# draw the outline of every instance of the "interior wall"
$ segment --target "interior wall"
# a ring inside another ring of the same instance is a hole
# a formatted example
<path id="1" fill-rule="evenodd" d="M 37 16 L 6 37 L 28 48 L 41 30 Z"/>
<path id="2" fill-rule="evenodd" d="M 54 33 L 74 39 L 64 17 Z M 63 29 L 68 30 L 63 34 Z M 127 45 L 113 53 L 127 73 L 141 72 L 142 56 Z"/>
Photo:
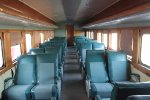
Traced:
<path id="1" fill-rule="evenodd" d="M 39 31 L 35 31 L 34 33 L 35 39 L 34 38 L 35 43 L 35 47 L 38 47 L 39 45 L 40 42 L 41 44 L 41 39 L 40 32 Z"/>
<path id="2" fill-rule="evenodd" d="M 58 29 L 54 30 L 54 37 L 67 37 L 66 30 L 64 29 Z"/>
<path id="3" fill-rule="evenodd" d="M 84 31 L 79 30 L 75 30 L 74 32 L 74 36 L 84 36 L 85 35 Z"/>

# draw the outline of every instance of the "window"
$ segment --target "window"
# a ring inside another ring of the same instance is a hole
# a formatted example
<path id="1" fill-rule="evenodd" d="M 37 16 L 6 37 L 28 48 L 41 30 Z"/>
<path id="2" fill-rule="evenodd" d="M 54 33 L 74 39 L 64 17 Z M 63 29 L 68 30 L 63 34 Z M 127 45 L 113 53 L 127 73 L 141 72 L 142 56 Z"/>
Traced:
<path id="1" fill-rule="evenodd" d="M 87 34 L 87 38 L 90 38 L 90 31 L 88 31 Z"/>
<path id="2" fill-rule="evenodd" d="M 150 66 L 150 62 L 149 58 L 150 54 L 150 45 L 149 47 L 150 41 L 150 34 L 143 34 L 142 39 L 141 52 L 141 62 L 146 65 L 149 66 Z"/>
<path id="3" fill-rule="evenodd" d="M 107 34 L 105 32 L 103 35 L 103 44 L 104 42 L 106 49 L 107 47 Z"/>
<path id="4" fill-rule="evenodd" d="M 11 56 L 13 62 L 15 60 L 21 55 L 21 51 L 20 44 L 18 45 L 11 46 Z"/>
<path id="5" fill-rule="evenodd" d="M 2 48 L 2 40 L 0 38 L 0 69 L 3 65 L 3 61 Z"/>
<path id="6" fill-rule="evenodd" d="M 101 33 L 99 31 L 97 34 L 97 40 L 100 44 L 101 42 Z"/>
<path id="7" fill-rule="evenodd" d="M 91 34 L 90 39 L 94 39 L 94 32 L 92 30 L 91 32 L 90 36 Z"/>
<path id="8" fill-rule="evenodd" d="M 111 47 L 113 50 L 117 50 L 117 33 L 112 33 L 111 42 Z"/>
<path id="9" fill-rule="evenodd" d="M 89 34 L 90 34 L 88 30 L 87 34 L 87 38 L 89 38 Z"/>
<path id="10" fill-rule="evenodd" d="M 26 51 L 29 52 L 29 51 L 32 47 L 32 45 L 31 34 L 26 34 Z"/>
<path id="11" fill-rule="evenodd" d="M 44 41 L 44 34 L 42 33 L 40 33 L 41 41 L 42 44 Z"/>

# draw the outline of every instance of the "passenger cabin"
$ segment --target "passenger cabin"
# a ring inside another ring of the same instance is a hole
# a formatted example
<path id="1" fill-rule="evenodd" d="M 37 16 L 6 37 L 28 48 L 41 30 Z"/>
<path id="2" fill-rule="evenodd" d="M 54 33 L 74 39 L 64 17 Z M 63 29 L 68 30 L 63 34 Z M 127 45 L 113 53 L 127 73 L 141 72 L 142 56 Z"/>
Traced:
<path id="1" fill-rule="evenodd" d="M 0 0 L 0 100 L 150 100 L 150 0 Z"/>

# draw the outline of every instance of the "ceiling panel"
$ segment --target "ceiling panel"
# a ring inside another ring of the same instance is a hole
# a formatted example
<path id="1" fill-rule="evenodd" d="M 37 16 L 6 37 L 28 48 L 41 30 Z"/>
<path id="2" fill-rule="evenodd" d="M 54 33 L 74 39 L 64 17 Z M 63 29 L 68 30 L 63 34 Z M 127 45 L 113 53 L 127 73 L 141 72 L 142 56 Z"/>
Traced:
<path id="1" fill-rule="evenodd" d="M 120 18 L 119 18 L 105 22 L 95 24 L 87 26 L 84 26 L 84 28 L 91 29 L 97 29 L 112 28 L 127 27 L 136 27 L 149 26 L 150 24 L 150 11 L 146 11 L 148 12 L 134 14 L 132 15 Z"/>
<path id="2" fill-rule="evenodd" d="M 67 22 L 74 22 L 75 17 L 79 8 L 79 6 L 82 0 L 62 0 L 62 2 L 64 9 L 67 20 Z"/>
<path id="3" fill-rule="evenodd" d="M 62 1 L 60 0 L 19 0 L 22 2 L 34 9 L 40 13 L 56 22 L 61 22 L 65 20 L 66 20 L 66 19 L 63 6 L 62 3 Z"/>
<path id="4" fill-rule="evenodd" d="M 82 0 L 82 1 L 79 8 L 77 13 L 76 16 L 75 20 L 80 22 L 81 21 L 82 21 L 86 20 L 94 16 L 99 13 L 105 9 L 109 7 L 113 4 L 119 1 L 120 0 Z"/>
<path id="5" fill-rule="evenodd" d="M 58 23 L 61 22 L 72 22 L 74 23 L 81 22 L 90 18 L 102 11 L 111 5 L 115 3 L 120 0 L 21 0 L 19 1 L 23 2 L 32 8 L 44 15 Z"/>
<path id="6" fill-rule="evenodd" d="M 56 26 L 52 25 L 51 26 L 41 23 L 37 22 L 22 18 L 10 15 L 4 13 L 0 13 L 0 29 L 36 29 L 41 30 L 39 29 L 47 30 L 57 28 Z"/>

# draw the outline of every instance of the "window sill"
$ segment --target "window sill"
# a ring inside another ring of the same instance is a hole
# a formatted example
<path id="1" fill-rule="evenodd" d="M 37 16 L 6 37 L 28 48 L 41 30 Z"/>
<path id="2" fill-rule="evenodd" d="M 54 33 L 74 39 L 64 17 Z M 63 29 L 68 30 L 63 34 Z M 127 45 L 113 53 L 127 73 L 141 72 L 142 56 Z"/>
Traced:
<path id="1" fill-rule="evenodd" d="M 0 71 L 0 75 L 4 74 L 6 72 L 15 66 L 17 64 L 12 64 L 14 65 L 10 65 L 1 69 Z"/>
<path id="2" fill-rule="evenodd" d="M 133 66 L 137 69 L 150 77 L 150 69 L 141 64 L 137 64 L 132 62 L 130 63 L 134 65 Z"/>

